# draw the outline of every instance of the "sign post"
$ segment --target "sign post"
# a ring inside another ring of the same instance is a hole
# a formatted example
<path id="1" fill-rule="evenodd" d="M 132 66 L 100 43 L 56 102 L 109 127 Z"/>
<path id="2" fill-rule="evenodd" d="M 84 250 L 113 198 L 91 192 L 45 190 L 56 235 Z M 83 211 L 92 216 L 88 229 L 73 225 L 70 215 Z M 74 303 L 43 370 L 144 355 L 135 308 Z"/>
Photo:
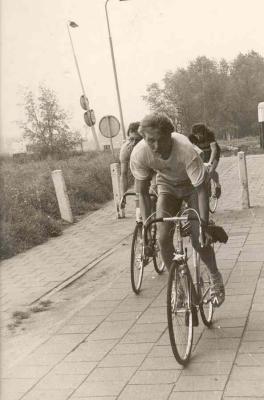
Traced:
<path id="1" fill-rule="evenodd" d="M 52 177 L 54 185 L 58 203 L 60 211 L 61 217 L 63 219 L 68 222 L 73 223 L 73 217 L 70 205 L 70 203 L 68 195 L 64 178 L 61 170 L 53 170 L 52 173 Z"/>
<path id="2" fill-rule="evenodd" d="M 259 135 L 260 133 L 260 147 L 263 148 L 264 148 L 264 102 L 262 102 L 258 104 L 258 120 L 260 128 Z"/>
<path id="3" fill-rule="evenodd" d="M 239 174 L 241 186 L 241 203 L 242 209 L 245 209 L 250 207 L 249 193 L 248 182 L 247 168 L 245 152 L 241 151 L 239 152 L 238 153 L 238 160 Z"/>
<path id="4" fill-rule="evenodd" d="M 109 138 L 110 140 L 111 151 L 113 156 L 114 162 L 110 164 L 110 169 L 112 182 L 114 202 L 117 215 L 117 218 L 124 218 L 124 210 L 120 208 L 121 193 L 120 186 L 120 166 L 118 162 L 116 162 L 114 151 L 113 142 L 112 138 L 118 135 L 120 128 L 120 124 L 117 118 L 111 115 L 107 115 L 102 118 L 99 123 L 99 129 L 101 133 L 104 137 Z"/>

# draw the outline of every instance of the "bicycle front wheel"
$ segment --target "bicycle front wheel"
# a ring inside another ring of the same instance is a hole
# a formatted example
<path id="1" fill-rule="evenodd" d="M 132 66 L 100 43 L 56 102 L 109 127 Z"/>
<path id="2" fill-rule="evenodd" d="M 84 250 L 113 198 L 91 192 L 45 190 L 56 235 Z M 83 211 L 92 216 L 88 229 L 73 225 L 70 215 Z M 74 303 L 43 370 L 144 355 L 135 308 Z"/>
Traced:
<path id="1" fill-rule="evenodd" d="M 191 353 L 193 338 L 193 322 L 191 302 L 191 295 L 190 286 L 187 275 L 180 271 L 180 265 L 174 260 L 170 268 L 167 291 L 167 312 L 168 326 L 170 341 L 173 353 L 178 363 L 185 366 L 188 363 Z"/>
<path id="2" fill-rule="evenodd" d="M 215 212 L 217 207 L 218 199 L 216 196 L 216 187 L 215 182 L 211 179 L 210 178 L 209 187 L 209 209 L 211 213 L 213 213 Z"/>
<path id="3" fill-rule="evenodd" d="M 143 228 L 142 223 L 137 223 L 135 227 L 132 240 L 131 251 L 131 260 L 130 264 L 131 276 L 131 283 L 133 291 L 137 294 L 139 294 L 141 288 L 143 276 L 144 261 L 143 254 L 143 243 L 142 230 Z"/>

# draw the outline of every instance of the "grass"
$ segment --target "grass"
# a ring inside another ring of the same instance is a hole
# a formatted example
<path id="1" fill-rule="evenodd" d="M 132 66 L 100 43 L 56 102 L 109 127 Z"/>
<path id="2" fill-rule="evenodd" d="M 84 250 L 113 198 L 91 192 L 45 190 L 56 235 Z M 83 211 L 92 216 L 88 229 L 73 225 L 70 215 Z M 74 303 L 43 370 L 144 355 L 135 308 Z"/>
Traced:
<path id="1" fill-rule="evenodd" d="M 260 143 L 259 136 L 253 136 L 249 137 L 239 138 L 234 138 L 229 141 L 227 140 L 220 140 L 218 141 L 220 145 L 237 147 L 239 151 L 243 151 L 247 154 L 262 154 L 264 153 L 264 149 L 260 149 Z M 229 152 L 224 151 L 223 150 L 223 156 L 224 154 Z"/>
<path id="2" fill-rule="evenodd" d="M 76 217 L 97 209 L 105 202 L 112 198 L 111 178 L 109 165 L 112 161 L 111 153 L 101 152 L 88 152 L 83 155 L 72 157 L 66 160 L 29 162 L 25 164 L 18 164 L 10 160 L 1 161 L 1 180 L 0 203 L 1 233 L 0 258 L 5 259 L 44 242 L 50 237 L 59 236 L 63 228 L 51 175 L 51 170 L 61 169 L 64 176 L 73 214 Z"/>

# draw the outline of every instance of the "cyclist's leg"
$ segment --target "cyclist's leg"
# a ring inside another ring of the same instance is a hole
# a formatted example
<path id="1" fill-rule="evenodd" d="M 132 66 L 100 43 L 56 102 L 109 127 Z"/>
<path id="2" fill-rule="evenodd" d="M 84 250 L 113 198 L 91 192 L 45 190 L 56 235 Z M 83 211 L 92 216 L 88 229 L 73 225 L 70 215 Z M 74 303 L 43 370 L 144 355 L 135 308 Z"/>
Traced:
<path id="1" fill-rule="evenodd" d="M 202 247 L 199 242 L 199 225 L 198 221 L 191 221 L 191 234 L 192 244 L 195 249 L 199 254 L 203 262 L 204 262 L 210 273 L 212 284 L 212 293 L 216 298 L 216 305 L 221 305 L 225 298 L 225 293 L 222 276 L 217 266 L 215 254 L 213 247 L 210 245 Z M 197 210 L 198 212 L 198 202 L 197 193 L 195 190 L 189 197 L 187 201 L 189 206 Z"/>
<path id="2" fill-rule="evenodd" d="M 174 228 L 174 224 L 169 222 L 164 222 L 162 223 L 158 223 L 158 237 L 161 253 L 162 258 L 165 264 L 168 271 L 172 262 L 174 250 L 173 241 Z M 177 214 L 180 209 L 182 201 L 176 198 L 172 195 L 167 193 L 162 193 L 158 195 L 157 208 L 157 217 L 164 217 L 173 216 Z"/>
<path id="3" fill-rule="evenodd" d="M 214 162 L 214 166 L 215 168 L 211 176 L 212 179 L 215 183 L 215 193 L 214 193 L 217 198 L 219 198 L 221 194 L 221 187 L 219 177 L 218 171 L 217 173 L 216 169 L 218 165 L 219 161 L 220 160 L 215 160 Z"/>

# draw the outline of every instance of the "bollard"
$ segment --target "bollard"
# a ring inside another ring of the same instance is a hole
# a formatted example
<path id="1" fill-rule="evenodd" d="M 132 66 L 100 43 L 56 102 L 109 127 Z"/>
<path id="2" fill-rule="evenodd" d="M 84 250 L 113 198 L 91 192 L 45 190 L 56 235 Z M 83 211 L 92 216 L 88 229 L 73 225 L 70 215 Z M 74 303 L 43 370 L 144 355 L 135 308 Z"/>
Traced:
<path id="1" fill-rule="evenodd" d="M 117 215 L 117 218 L 124 218 L 125 214 L 123 209 L 120 209 L 121 192 L 120 189 L 120 164 L 118 163 L 111 163 L 110 166 L 111 175 L 113 192 L 114 202 Z"/>
<path id="2" fill-rule="evenodd" d="M 73 217 L 71 209 L 67 191 L 63 175 L 61 170 L 56 170 L 52 171 L 52 177 L 58 202 L 59 207 L 61 216 L 62 219 L 68 222 L 73 223 Z"/>
<path id="3" fill-rule="evenodd" d="M 239 151 L 241 152 L 238 152 L 238 158 L 239 174 L 241 186 L 241 203 L 242 209 L 249 208 L 250 206 L 249 195 L 248 182 L 247 169 L 245 153 L 243 151 Z"/>

